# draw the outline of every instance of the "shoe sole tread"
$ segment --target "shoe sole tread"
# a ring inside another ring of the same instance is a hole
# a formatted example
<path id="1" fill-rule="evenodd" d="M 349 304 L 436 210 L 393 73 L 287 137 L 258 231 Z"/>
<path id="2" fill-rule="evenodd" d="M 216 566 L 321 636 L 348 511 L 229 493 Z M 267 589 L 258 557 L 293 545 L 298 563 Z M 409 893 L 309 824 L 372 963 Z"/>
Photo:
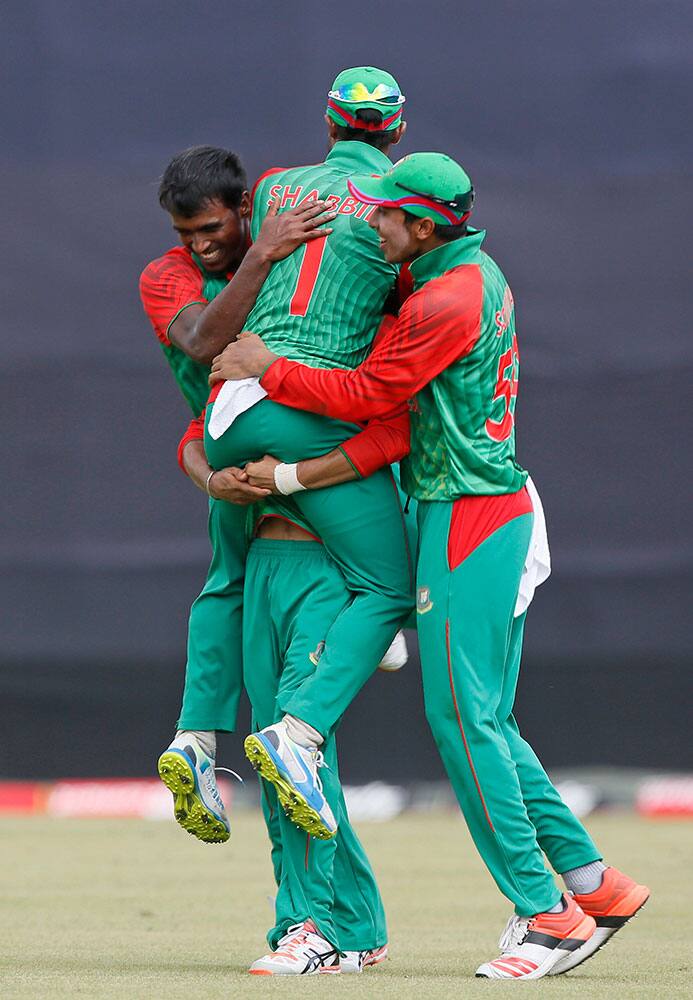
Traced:
<path id="1" fill-rule="evenodd" d="M 174 797 L 174 817 L 181 828 L 203 842 L 213 844 L 224 843 L 229 840 L 230 833 L 223 824 L 205 805 L 196 789 L 195 776 L 192 768 L 182 755 L 173 751 L 165 751 L 159 758 L 157 767 L 160 778 Z M 180 810 L 184 815 L 177 815 Z M 179 802 L 182 796 L 184 803 Z"/>
<path id="2" fill-rule="evenodd" d="M 284 812 L 291 821 L 313 837 L 325 840 L 332 839 L 336 833 L 327 828 L 314 808 L 310 806 L 304 796 L 279 773 L 275 763 L 262 743 L 255 735 L 251 734 L 244 740 L 244 749 L 246 756 L 255 770 L 275 787 Z"/>

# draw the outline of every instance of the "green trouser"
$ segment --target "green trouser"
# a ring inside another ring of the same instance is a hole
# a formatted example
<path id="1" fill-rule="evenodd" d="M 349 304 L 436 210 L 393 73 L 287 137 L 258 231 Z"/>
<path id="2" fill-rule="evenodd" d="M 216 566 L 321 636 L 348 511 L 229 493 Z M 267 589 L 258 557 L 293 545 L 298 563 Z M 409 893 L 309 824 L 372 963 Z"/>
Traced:
<path id="1" fill-rule="evenodd" d="M 234 731 L 239 700 L 242 688 L 242 616 L 243 584 L 247 547 L 246 526 L 248 508 L 212 499 L 209 505 L 208 531 L 212 547 L 212 558 L 204 588 L 192 606 L 189 619 L 186 675 L 181 714 L 177 724 L 177 729 Z"/>
<path id="2" fill-rule="evenodd" d="M 419 502 L 418 627 L 426 713 L 432 732 L 474 842 L 502 893 L 512 901 L 519 915 L 528 916 L 551 909 L 561 894 L 545 865 L 542 850 L 556 871 L 562 872 L 597 860 L 601 856 L 586 831 L 559 796 L 529 745 L 522 739 L 512 713 L 519 670 L 525 615 L 513 618 L 520 579 L 530 539 L 533 514 L 519 515 L 495 530 L 452 569 L 448 562 L 448 544 L 453 503 Z"/>
<path id="3" fill-rule="evenodd" d="M 281 695 L 280 709 L 306 721 L 325 737 L 375 669 L 413 605 L 412 559 L 408 549 L 399 496 L 390 469 L 381 469 L 370 477 L 319 490 L 298 492 L 286 499 L 288 510 L 295 510 L 298 521 L 311 526 L 341 570 L 352 598 L 334 622 L 315 658 L 320 660 L 316 671 L 296 692 Z M 288 463 L 325 454 L 359 430 L 356 426 L 285 407 L 264 399 L 237 418 L 231 427 L 215 442 L 205 430 L 205 448 L 210 465 L 216 468 L 243 465 L 268 453 Z"/>
<path id="4" fill-rule="evenodd" d="M 262 728 L 282 719 L 284 698 L 291 695 L 316 669 L 308 653 L 322 643 L 331 625 L 351 599 L 342 575 L 319 543 L 255 539 L 248 553 L 243 620 L 244 648 L 244 681 L 257 724 Z M 387 934 L 382 901 L 368 859 L 350 823 L 339 780 L 335 739 L 331 734 L 321 748 L 327 765 L 320 772 L 325 797 L 340 825 L 336 837 L 328 841 L 310 838 L 289 820 L 277 805 L 274 787 L 263 781 L 265 817 L 280 821 L 281 858 L 273 848 L 273 862 L 279 875 L 275 925 L 267 936 L 272 948 L 291 925 L 312 918 L 322 937 L 342 950 L 366 950 L 386 944 Z"/>

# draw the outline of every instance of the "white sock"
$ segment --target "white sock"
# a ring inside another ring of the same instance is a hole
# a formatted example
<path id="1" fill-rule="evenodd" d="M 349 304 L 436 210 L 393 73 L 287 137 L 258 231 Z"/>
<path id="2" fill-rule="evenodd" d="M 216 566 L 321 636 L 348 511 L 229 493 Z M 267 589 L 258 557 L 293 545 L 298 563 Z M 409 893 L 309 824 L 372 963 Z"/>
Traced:
<path id="1" fill-rule="evenodd" d="M 190 736 L 195 738 L 208 757 L 215 761 L 216 755 L 216 731 L 206 731 L 178 730 L 176 733 L 176 738 Z"/>
<path id="2" fill-rule="evenodd" d="M 310 749 L 319 747 L 324 741 L 320 733 L 307 723 L 287 713 L 282 720 L 286 727 L 286 732 L 290 739 L 302 746 Z"/>

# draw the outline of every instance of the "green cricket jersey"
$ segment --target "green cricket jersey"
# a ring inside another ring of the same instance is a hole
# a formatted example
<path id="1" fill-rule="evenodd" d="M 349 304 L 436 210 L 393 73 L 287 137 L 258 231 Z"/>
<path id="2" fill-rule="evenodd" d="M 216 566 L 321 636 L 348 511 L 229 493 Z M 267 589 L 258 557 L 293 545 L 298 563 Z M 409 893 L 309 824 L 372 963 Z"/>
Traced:
<path id="1" fill-rule="evenodd" d="M 403 487 L 412 495 L 426 500 L 447 500 L 469 494 L 514 493 L 523 486 L 527 475 L 515 461 L 515 433 L 514 418 L 519 376 L 519 364 L 513 296 L 503 274 L 494 260 L 480 249 L 485 233 L 472 231 L 466 238 L 445 244 L 425 254 L 410 265 L 415 291 L 428 288 L 428 309 L 440 308 L 437 318 L 432 311 L 431 319 L 437 328 L 437 338 L 468 336 L 461 354 L 416 393 L 411 408 L 411 451 L 402 468 Z M 475 329 L 464 331 L 459 308 L 470 304 L 475 296 Z"/>
<path id="2" fill-rule="evenodd" d="M 324 163 L 269 172 L 260 179 L 254 191 L 251 236 L 256 238 L 270 202 L 279 197 L 280 211 L 295 207 L 308 197 L 321 198 L 339 214 L 331 225 L 334 231 L 326 238 L 312 241 L 272 267 L 246 324 L 247 329 L 262 336 L 268 347 L 277 354 L 318 367 L 354 368 L 366 357 L 382 317 L 384 303 L 397 277 L 398 267 L 386 262 L 379 248 L 377 235 L 366 223 L 373 208 L 355 200 L 348 192 L 347 179 L 355 173 L 382 173 L 391 168 L 391 162 L 382 152 L 362 142 L 342 141 L 335 144 Z"/>

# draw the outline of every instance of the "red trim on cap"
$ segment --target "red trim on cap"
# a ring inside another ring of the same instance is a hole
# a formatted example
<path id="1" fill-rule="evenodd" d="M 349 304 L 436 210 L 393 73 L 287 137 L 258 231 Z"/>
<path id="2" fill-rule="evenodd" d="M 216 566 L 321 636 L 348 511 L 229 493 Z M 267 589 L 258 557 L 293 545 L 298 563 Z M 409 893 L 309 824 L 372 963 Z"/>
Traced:
<path id="1" fill-rule="evenodd" d="M 328 98 L 327 107 L 337 113 L 344 118 L 349 127 L 361 130 L 370 131 L 382 131 L 387 129 L 402 113 L 402 108 L 400 107 L 391 115 L 383 120 L 381 123 L 367 123 L 360 120 L 345 109 L 331 98 Z"/>
<path id="2" fill-rule="evenodd" d="M 397 199 L 383 199 L 368 195 L 357 188 L 352 181 L 348 180 L 348 187 L 351 194 L 356 198 L 366 204 L 376 205 L 384 207 L 405 209 L 409 205 L 420 205 L 443 216 L 449 224 L 456 225 L 461 224 L 469 218 L 472 212 L 468 211 L 458 216 L 447 207 L 421 195 L 410 195 Z"/>

